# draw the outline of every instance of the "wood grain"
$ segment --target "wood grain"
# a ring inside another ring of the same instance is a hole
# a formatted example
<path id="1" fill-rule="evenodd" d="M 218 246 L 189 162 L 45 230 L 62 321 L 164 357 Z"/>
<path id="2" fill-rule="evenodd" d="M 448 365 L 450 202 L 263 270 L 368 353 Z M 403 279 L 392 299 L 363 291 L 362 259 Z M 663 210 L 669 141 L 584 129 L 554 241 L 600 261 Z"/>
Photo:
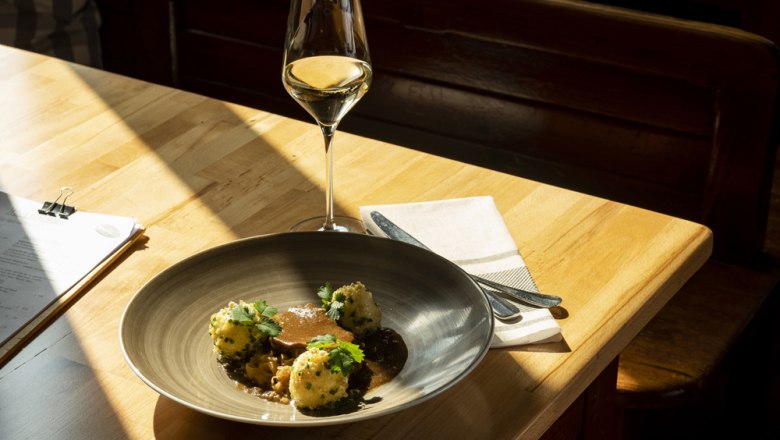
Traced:
<path id="1" fill-rule="evenodd" d="M 324 159 L 319 131 L 312 124 L 162 86 L 143 82 L 0 46 L 0 185 L 8 192 L 31 198 L 43 198 L 65 184 L 77 190 L 69 201 L 82 209 L 135 217 L 146 226 L 147 242 L 137 245 L 120 264 L 110 267 L 75 303 L 0 370 L 0 437 L 173 438 L 290 437 L 292 431 L 245 425 L 208 417 L 160 396 L 134 376 L 122 357 L 118 341 L 118 320 L 131 296 L 155 274 L 193 253 L 238 238 L 287 230 L 297 219 L 322 213 Z M 409 411 L 354 424 L 294 431 L 296 438 L 538 438 L 551 426 L 711 254 L 711 230 L 699 224 L 346 133 L 338 133 L 335 148 L 336 212 L 356 215 L 360 206 L 491 194 L 541 290 L 562 294 L 566 313 L 560 322 L 565 341 L 553 344 L 491 350 L 476 370 L 451 390 Z"/>

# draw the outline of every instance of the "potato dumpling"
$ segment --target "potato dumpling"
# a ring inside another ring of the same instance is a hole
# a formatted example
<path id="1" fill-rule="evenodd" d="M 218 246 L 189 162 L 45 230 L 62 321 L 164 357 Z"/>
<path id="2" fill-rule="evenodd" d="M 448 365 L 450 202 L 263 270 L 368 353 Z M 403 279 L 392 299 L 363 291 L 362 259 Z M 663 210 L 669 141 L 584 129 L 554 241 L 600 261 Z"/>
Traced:
<path id="1" fill-rule="evenodd" d="M 358 281 L 352 284 L 343 286 L 333 292 L 333 298 L 337 298 L 342 295 L 343 307 L 343 312 L 341 317 L 338 321 L 343 327 L 358 335 L 364 335 L 380 328 L 382 315 L 381 311 L 375 302 L 372 293 L 366 289 L 363 283 Z"/>
<path id="2" fill-rule="evenodd" d="M 297 357 L 292 366 L 289 387 L 290 395 L 298 408 L 305 408 L 314 409 L 330 405 L 347 396 L 348 377 L 340 372 L 335 372 L 328 368 L 329 355 L 327 351 L 319 348 L 311 348 Z"/>
<path id="3" fill-rule="evenodd" d="M 236 303 L 231 301 L 228 305 L 211 316 L 209 327 L 209 333 L 214 344 L 214 351 L 224 358 L 237 360 L 242 359 L 253 352 L 259 342 L 265 338 L 263 334 L 255 325 L 260 319 L 259 314 L 253 306 L 243 301 Z"/>

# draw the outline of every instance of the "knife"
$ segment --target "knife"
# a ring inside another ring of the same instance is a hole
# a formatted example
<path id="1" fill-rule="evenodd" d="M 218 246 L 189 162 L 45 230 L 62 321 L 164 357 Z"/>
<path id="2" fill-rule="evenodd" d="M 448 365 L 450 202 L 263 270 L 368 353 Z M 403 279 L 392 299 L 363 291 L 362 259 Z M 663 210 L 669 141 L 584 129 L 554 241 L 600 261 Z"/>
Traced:
<path id="1" fill-rule="evenodd" d="M 417 246 L 432 252 L 429 248 L 385 217 L 376 211 L 372 211 L 370 215 L 379 228 L 390 238 L 394 240 Z M 520 315 L 521 311 L 515 305 L 485 289 L 480 286 L 491 305 L 494 314 L 497 318 L 506 320 L 514 318 Z"/>
<path id="2" fill-rule="evenodd" d="M 548 295 L 507 286 L 472 274 L 469 275 L 478 283 L 499 291 L 523 303 L 544 308 L 559 306 L 562 301 L 560 297 L 552 295 Z M 429 248 L 377 211 L 371 211 L 370 216 L 375 223 L 389 238 L 415 245 L 430 250 Z M 486 292 L 491 293 L 490 290 L 484 289 Z"/>

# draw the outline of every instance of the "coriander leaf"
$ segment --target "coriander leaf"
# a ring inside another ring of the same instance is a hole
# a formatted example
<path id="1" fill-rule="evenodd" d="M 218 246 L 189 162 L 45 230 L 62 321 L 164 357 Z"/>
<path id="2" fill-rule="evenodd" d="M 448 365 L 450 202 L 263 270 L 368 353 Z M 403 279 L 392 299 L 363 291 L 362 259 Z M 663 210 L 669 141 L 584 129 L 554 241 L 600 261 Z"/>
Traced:
<path id="1" fill-rule="evenodd" d="M 331 346 L 336 345 L 338 340 L 334 335 L 330 334 L 326 334 L 324 335 L 320 335 L 313 338 L 307 345 L 307 349 L 314 348 L 323 348 Z"/>
<path id="2" fill-rule="evenodd" d="M 326 282 L 325 285 L 320 287 L 317 294 L 323 301 L 323 306 L 330 302 L 332 296 L 333 290 L 332 286 L 330 282 Z"/>
<path id="3" fill-rule="evenodd" d="M 335 336 L 327 334 L 315 337 L 308 343 L 307 348 L 320 348 L 322 349 L 331 348 L 328 352 L 329 359 L 327 365 L 330 370 L 334 372 L 340 372 L 346 376 L 350 374 L 351 370 L 356 363 L 361 363 L 364 358 L 364 354 L 358 345 L 337 339 Z"/>
<path id="4" fill-rule="evenodd" d="M 336 347 L 328 352 L 329 358 L 327 365 L 332 372 L 340 372 L 347 377 L 354 363 L 354 360 L 350 357 L 348 353 L 343 350 L 339 347 Z"/>
<path id="5" fill-rule="evenodd" d="M 256 326 L 259 331 L 270 337 L 278 336 L 281 332 L 282 329 L 279 323 L 269 318 L 270 317 L 263 316 Z"/>
<path id="6" fill-rule="evenodd" d="M 333 372 L 341 372 L 343 375 L 348 376 L 355 363 L 360 363 L 363 359 L 363 352 L 357 345 L 349 343 L 343 341 L 339 341 L 339 345 L 328 352 L 329 358 L 327 365 Z"/>
<path id="7" fill-rule="evenodd" d="M 339 348 L 343 350 L 348 353 L 348 354 L 355 362 L 360 363 L 364 360 L 364 353 L 358 345 L 350 343 L 344 341 L 340 341 Z"/>
<path id="8" fill-rule="evenodd" d="M 230 310 L 230 319 L 241 325 L 249 325 L 254 323 L 254 316 L 251 312 L 247 310 L 241 305 L 237 305 Z"/>
<path id="9" fill-rule="evenodd" d="M 269 305 L 263 300 L 257 300 L 253 305 L 255 309 L 259 313 L 263 316 L 270 317 L 274 316 L 277 312 L 277 308 Z"/>
<path id="10" fill-rule="evenodd" d="M 338 291 L 338 290 L 334 292 L 330 282 L 326 282 L 325 285 L 320 287 L 317 294 L 322 300 L 322 307 L 333 320 L 337 321 L 343 316 L 344 300 L 344 294 Z"/>
<path id="11" fill-rule="evenodd" d="M 335 321 L 338 321 L 343 316 L 344 302 L 342 301 L 334 300 L 326 307 L 326 311 L 328 316 Z"/>

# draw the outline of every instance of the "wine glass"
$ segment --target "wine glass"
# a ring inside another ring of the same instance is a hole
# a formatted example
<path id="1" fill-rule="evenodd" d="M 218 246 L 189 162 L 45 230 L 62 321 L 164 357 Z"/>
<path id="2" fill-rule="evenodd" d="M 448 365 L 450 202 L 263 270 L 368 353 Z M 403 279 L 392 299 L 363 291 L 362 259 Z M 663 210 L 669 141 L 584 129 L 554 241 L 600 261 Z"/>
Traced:
<path id="1" fill-rule="evenodd" d="M 364 232 L 361 220 L 338 215 L 338 225 L 334 213 L 333 190 L 333 140 L 338 124 L 348 111 L 359 101 L 369 88 L 372 76 L 372 71 L 360 4 L 359 0 L 291 0 L 285 44 L 282 81 L 287 91 L 315 120 L 323 133 L 326 157 L 326 204 L 325 215 L 304 220 L 291 227 L 292 231 L 309 230 L 353 232 Z"/>

